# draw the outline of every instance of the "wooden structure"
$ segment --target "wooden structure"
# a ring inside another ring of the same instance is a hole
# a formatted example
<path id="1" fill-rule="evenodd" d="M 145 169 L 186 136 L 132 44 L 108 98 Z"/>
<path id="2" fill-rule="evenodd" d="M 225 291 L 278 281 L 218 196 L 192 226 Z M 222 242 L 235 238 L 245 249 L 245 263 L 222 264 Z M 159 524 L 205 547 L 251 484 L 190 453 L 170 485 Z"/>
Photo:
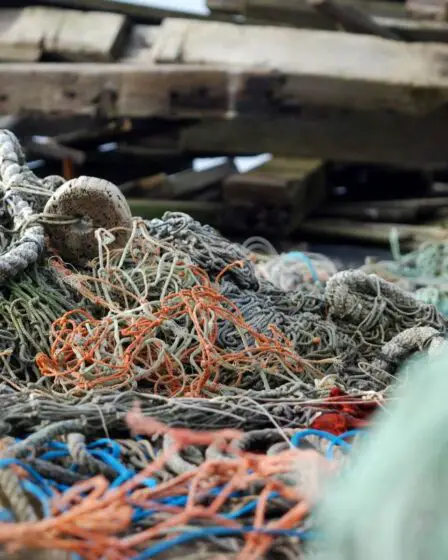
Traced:
<path id="1" fill-rule="evenodd" d="M 179 208 L 186 208 L 193 198 L 203 216 L 229 207 L 245 220 L 254 218 L 249 207 L 257 206 L 262 214 L 275 197 L 279 221 L 286 219 L 284 231 L 291 231 L 322 202 L 324 195 L 305 197 L 317 174 L 326 177 L 333 164 L 370 164 L 399 167 L 427 177 L 445 171 L 448 160 L 447 123 L 448 111 L 448 28 L 442 0 L 431 0 L 431 10 L 420 0 L 397 1 L 359 0 L 208 0 L 210 16 L 197 16 L 112 0 L 8 0 L 0 5 L 0 124 L 14 130 L 24 141 L 31 159 L 40 160 L 39 173 L 98 174 L 115 181 L 144 209 L 149 196 L 160 211 L 175 200 Z M 250 176 L 238 176 L 232 160 L 208 172 L 196 173 L 190 168 L 195 157 L 252 155 L 267 152 L 275 155 L 275 165 Z M 257 204 L 247 204 L 248 195 L 259 183 Z M 254 219 L 265 229 L 269 217 Z M 324 220 L 345 216 L 337 214 Z"/>

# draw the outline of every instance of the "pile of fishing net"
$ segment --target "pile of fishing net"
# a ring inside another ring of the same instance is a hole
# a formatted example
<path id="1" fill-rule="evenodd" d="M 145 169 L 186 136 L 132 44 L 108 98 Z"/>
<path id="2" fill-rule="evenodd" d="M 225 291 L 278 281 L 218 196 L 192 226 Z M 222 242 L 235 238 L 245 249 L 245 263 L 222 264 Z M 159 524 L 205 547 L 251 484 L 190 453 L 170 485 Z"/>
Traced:
<path id="1" fill-rule="evenodd" d="M 166 213 L 162 218 L 148 221 L 128 216 L 124 200 L 113 185 L 84 177 L 66 184 L 60 177 L 38 179 L 27 167 L 19 144 L 12 134 L 0 131 L 0 185 L 4 201 L 0 217 L 0 429 L 4 475 L 28 504 L 21 516 L 5 490 L 4 525 L 0 524 L 0 542 L 6 546 L 45 547 L 79 554 L 83 558 L 151 558 L 171 552 L 173 546 L 186 547 L 192 557 L 280 558 L 297 558 L 311 533 L 309 521 L 310 499 L 297 482 L 297 463 L 304 457 L 296 445 L 312 435 L 329 442 L 329 449 L 307 440 L 316 463 L 316 453 L 333 460 L 335 451 L 348 452 L 352 438 L 378 406 L 385 406 L 400 365 L 416 352 L 436 348 L 444 341 L 446 322 L 434 306 L 420 301 L 382 278 L 356 270 L 320 275 L 316 282 L 284 287 L 269 282 L 257 267 L 260 261 L 250 248 L 227 241 L 218 232 L 184 214 Z M 234 430 L 195 435 L 189 429 Z M 138 427 L 144 438 L 131 437 L 129 429 Z M 131 412 L 136 401 L 140 402 L 141 417 Z M 246 449 L 245 437 L 258 442 Z M 106 207 L 114 214 L 109 228 Z M 108 192 L 104 207 L 97 201 Z"/>
<path id="2" fill-rule="evenodd" d="M 103 438 L 87 441 L 79 421 L 58 422 L 23 439 L 3 438 L 0 465 L 0 498 L 1 502 L 0 543 L 9 554 L 20 548 L 59 552 L 57 558 L 68 558 L 68 553 L 76 553 L 76 558 L 97 559 L 202 558 L 277 559 L 302 558 L 308 541 L 314 538 L 309 516 L 325 482 L 339 470 L 343 454 L 350 450 L 349 434 L 338 437 L 314 430 L 296 431 L 264 430 L 246 433 L 230 429 L 203 432 L 169 428 L 132 411 L 126 419 L 132 432 L 143 437 Z"/>
<path id="3" fill-rule="evenodd" d="M 446 240 L 426 242 L 421 244 L 417 249 L 408 253 L 403 253 L 400 247 L 399 235 L 396 230 L 391 230 L 390 244 L 393 260 L 376 262 L 375 259 L 361 268 L 366 272 L 374 273 L 391 282 L 412 293 L 418 301 L 434 305 L 443 316 L 448 317 L 448 244 Z"/>

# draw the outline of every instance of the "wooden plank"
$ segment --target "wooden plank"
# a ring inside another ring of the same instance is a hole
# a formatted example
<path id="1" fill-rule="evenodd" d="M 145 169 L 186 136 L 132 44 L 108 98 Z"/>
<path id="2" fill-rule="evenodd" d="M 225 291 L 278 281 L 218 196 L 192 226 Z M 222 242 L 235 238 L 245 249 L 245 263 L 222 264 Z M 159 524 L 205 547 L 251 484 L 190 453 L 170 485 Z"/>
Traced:
<path id="1" fill-rule="evenodd" d="M 381 17 L 377 17 L 373 19 L 379 24 L 389 29 L 397 34 L 405 40 L 409 41 L 430 42 L 448 42 L 448 23 L 439 21 L 393 18 Z"/>
<path id="2" fill-rule="evenodd" d="M 85 153 L 79 150 L 69 147 L 63 146 L 51 139 L 45 139 L 47 140 L 42 142 L 30 141 L 25 146 L 25 151 L 29 156 L 52 159 L 59 161 L 69 160 L 76 164 L 81 165 L 85 163 L 87 157 Z"/>
<path id="3" fill-rule="evenodd" d="M 443 207 L 448 208 L 448 197 L 435 197 L 431 198 L 421 198 L 389 200 L 373 200 L 350 202 L 333 202 L 319 208 L 316 213 L 317 216 L 326 217 L 336 217 L 348 219 L 382 222 L 413 222 L 419 220 L 426 220 L 435 215 Z"/>
<path id="4" fill-rule="evenodd" d="M 159 63 L 182 62 L 186 64 L 219 65 L 248 71 L 255 68 L 276 74 L 280 82 L 274 95 L 281 100 L 290 98 L 292 103 L 351 107 L 361 109 L 387 109 L 419 113 L 425 113 L 445 103 L 448 97 L 448 46 L 439 44 L 408 44 L 365 35 L 345 34 L 264 26 L 241 26 L 225 23 L 166 19 L 163 23 L 153 49 L 154 60 Z M 181 38 L 181 46 L 172 51 L 174 36 Z"/>
<path id="5" fill-rule="evenodd" d="M 36 60 L 43 54 L 48 54 L 67 60 L 90 61 L 108 61 L 114 59 L 121 45 L 126 29 L 126 19 L 123 15 L 94 12 L 87 13 L 79 11 L 37 7 L 30 7 L 16 12 L 6 30 L 0 34 L 0 59 L 8 61 L 31 61 Z"/>
<path id="6" fill-rule="evenodd" d="M 130 64 L 100 65 L 76 64 L 4 65 L 0 67 L 0 112 L 39 111 L 54 113 L 90 114 L 98 110 L 102 98 L 106 93 L 109 100 L 108 114 L 115 116 L 193 116 L 240 114 L 257 109 L 263 114 L 300 112 L 305 105 L 318 105 L 365 109 L 392 109 L 399 112 L 426 113 L 446 103 L 448 95 L 448 45 L 408 45 L 367 36 L 257 27 L 245 28 L 224 24 L 226 48 L 217 48 L 218 41 L 210 41 L 215 24 L 198 24 L 204 31 L 193 37 L 188 27 L 187 49 L 182 54 L 187 58 L 230 60 L 236 64 L 140 65 Z M 252 68 L 265 54 L 267 63 L 264 68 Z M 298 52 L 297 56 L 291 57 L 290 52 Z M 203 51 L 205 38 L 208 47 Z M 247 60 L 241 55 L 248 52 Z M 31 80 L 34 87 L 28 88 Z"/>
<path id="7" fill-rule="evenodd" d="M 315 178 L 319 176 L 319 183 L 321 182 L 322 170 L 322 161 L 312 159 L 276 157 L 251 171 L 244 173 L 231 175 L 223 184 L 223 199 L 230 203 L 246 203 L 253 204 L 255 200 L 260 203 L 279 205 L 292 204 L 303 186 L 311 184 Z"/>
<path id="8" fill-rule="evenodd" d="M 223 182 L 223 199 L 231 205 L 236 206 L 266 206 L 271 212 L 276 208 L 288 209 L 289 219 L 283 224 L 282 231 L 286 234 L 296 229 L 298 225 L 324 201 L 326 194 L 326 175 L 324 169 L 323 162 L 319 160 L 292 158 L 275 158 L 249 173 L 231 175 Z"/>
<path id="9" fill-rule="evenodd" d="M 17 61 L 30 62 L 38 60 L 41 56 L 44 50 L 44 44 L 48 38 L 52 36 L 60 24 L 62 14 L 59 12 L 53 12 L 44 16 L 42 10 L 37 10 L 32 9 L 14 10 L 7 10 L 6 13 L 1 12 L 0 25 L 0 61 Z"/>
<path id="10" fill-rule="evenodd" d="M 376 20 L 362 10 L 362 3 L 359 7 L 342 4 L 340 1 L 331 0 L 309 0 L 309 3 L 319 12 L 324 16 L 332 20 L 346 31 L 354 33 L 362 33 L 382 37 L 387 39 L 396 40 L 400 39 L 399 35 L 389 29 L 385 26 L 378 24 Z"/>
<path id="11" fill-rule="evenodd" d="M 307 24 L 314 28 L 328 29 L 329 21 L 313 9 L 308 0 L 207 0 L 207 5 L 212 12 L 243 15 L 249 18 L 264 19 L 272 22 L 291 21 L 291 25 L 303 22 L 308 19 Z M 407 18 L 407 13 L 403 6 L 399 4 L 386 1 L 366 0 L 339 0 L 342 5 L 360 7 L 367 13 L 374 16 Z"/>
<path id="12" fill-rule="evenodd" d="M 229 161 L 225 163 L 203 171 L 185 170 L 173 175 L 168 175 L 164 173 L 153 176 L 143 177 L 125 184 L 120 187 L 124 193 L 131 192 L 135 190 L 139 191 L 153 199 L 176 199 L 194 195 L 203 190 L 218 184 L 230 175 L 237 172 L 234 163 Z"/>
<path id="13" fill-rule="evenodd" d="M 152 52 L 152 47 L 156 39 L 159 30 L 159 26 L 141 25 L 134 25 L 131 30 L 130 35 L 124 49 L 123 53 L 121 57 L 121 61 L 126 63 L 145 64 L 151 64 L 153 59 Z"/>
<path id="14" fill-rule="evenodd" d="M 448 4 L 447 0 L 406 0 L 406 9 L 415 17 L 420 18 L 427 18 L 441 20 L 448 20 Z"/>
<path id="15" fill-rule="evenodd" d="M 0 64 L 0 114 L 43 113 L 50 115 L 96 115 L 100 109 L 103 95 L 107 93 L 110 99 L 109 117 L 158 117 L 167 116 L 188 117 L 225 116 L 229 110 L 229 95 L 230 81 L 236 78 L 225 70 L 201 67 L 167 66 L 147 66 L 132 64 L 95 64 L 43 63 L 38 65 L 18 64 Z M 29 87 L 32 80 L 33 88 Z"/>
<path id="16" fill-rule="evenodd" d="M 191 13 L 178 8 L 177 10 L 151 6 L 151 2 L 115 0 L 1 0 L 1 7 L 20 7 L 35 6 L 37 2 L 40 6 L 46 6 L 91 11 L 111 12 L 123 15 L 131 19 L 134 23 L 151 25 L 158 24 L 165 18 L 170 17 L 192 18 L 205 20 L 211 18 L 219 20 L 229 20 L 229 16 L 217 13 L 213 15 Z"/>
<path id="17" fill-rule="evenodd" d="M 216 202 L 192 201 L 174 201 L 170 199 L 166 200 L 141 199 L 128 198 L 129 205 L 134 216 L 140 216 L 146 219 L 161 218 L 166 211 L 187 213 L 196 219 L 204 223 L 212 224 L 216 227 L 224 226 L 229 216 L 226 206 L 222 203 Z"/>
<path id="18" fill-rule="evenodd" d="M 390 241 L 390 232 L 393 228 L 397 230 L 402 245 L 407 248 L 416 248 L 422 243 L 428 241 L 445 241 L 448 236 L 448 232 L 444 227 L 387 223 L 375 223 L 355 222 L 351 220 L 333 219 L 330 218 L 324 219 L 313 218 L 308 220 L 300 225 L 300 233 L 309 235 L 310 234 L 322 237 L 330 236 L 339 239 L 349 239 L 358 241 L 389 245 Z"/>
<path id="19" fill-rule="evenodd" d="M 260 23 L 282 25 L 303 28 L 338 30 L 338 26 L 335 22 L 312 8 L 307 0 L 208 0 L 208 5 L 214 15 L 219 14 L 238 14 L 239 18 L 243 17 L 246 23 Z M 447 41 L 448 25 L 442 22 L 413 20 L 408 17 L 408 13 L 400 3 L 351 0 L 338 0 L 342 6 L 362 8 L 363 12 L 371 16 L 375 23 L 390 30 L 406 40 L 417 41 Z M 428 0 L 421 0 L 422 4 Z"/>
<path id="20" fill-rule="evenodd" d="M 113 60 L 120 54 L 127 27 L 126 17 L 119 14 L 96 12 L 84 12 L 72 10 L 57 10 L 46 7 L 45 12 L 62 12 L 63 16 L 60 26 L 54 39 L 47 47 L 48 52 L 57 55 L 65 60 L 82 61 L 92 61 L 105 62 Z"/>
<path id="21" fill-rule="evenodd" d="M 301 116 L 239 118 L 231 120 L 208 120 L 185 128 L 181 131 L 180 148 L 196 155 L 250 155 L 256 153 L 269 153 L 285 157 L 315 157 L 330 161 L 390 164 L 413 169 L 425 168 L 432 169 L 445 169 L 448 159 L 448 109 L 437 111 L 425 117 L 419 118 L 385 112 L 370 112 L 342 111 L 329 109 L 322 111 L 303 108 Z"/>

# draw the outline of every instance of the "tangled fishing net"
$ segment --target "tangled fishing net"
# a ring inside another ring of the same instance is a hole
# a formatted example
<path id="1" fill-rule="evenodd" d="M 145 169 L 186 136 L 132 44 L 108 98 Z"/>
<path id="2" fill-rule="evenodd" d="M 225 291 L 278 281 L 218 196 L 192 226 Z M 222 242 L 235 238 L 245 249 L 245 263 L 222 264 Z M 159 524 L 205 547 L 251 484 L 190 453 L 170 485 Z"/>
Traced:
<path id="1" fill-rule="evenodd" d="M 390 243 L 393 260 L 389 261 L 372 262 L 363 267 L 366 271 L 372 272 L 400 286 L 405 290 L 412 292 L 417 300 L 434 305 L 443 316 L 448 316 L 448 245 L 447 241 L 423 243 L 417 250 L 403 254 L 400 248 L 399 237 L 396 230 L 391 230 Z"/>
<path id="2" fill-rule="evenodd" d="M 227 241 L 216 231 L 184 214 L 167 212 L 162 218 L 148 221 L 136 218 L 107 229 L 94 217 L 54 213 L 64 180 L 55 176 L 41 181 L 27 167 L 16 137 L 3 131 L 0 135 L 0 182 L 3 204 L 0 219 L 0 434 L 3 438 L 0 465 L 28 501 L 34 502 L 33 519 L 12 513 L 14 506 L 6 496 L 5 522 L 0 524 L 0 542 L 9 550 L 19 547 L 55 549 L 79 554 L 83 558 L 151 558 L 176 551 L 197 558 L 223 554 L 238 558 L 300 558 L 303 542 L 312 535 L 309 522 L 311 483 L 297 484 L 298 445 L 305 438 L 312 451 L 331 460 L 349 450 L 352 435 L 365 427 L 372 412 L 388 403 L 390 387 L 404 361 L 417 352 L 437 349 L 443 342 L 447 323 L 437 309 L 378 277 L 359 271 L 336 272 L 329 262 L 309 255 L 295 269 L 294 281 L 283 284 L 275 279 L 250 248 Z M 64 197 L 89 197 L 89 188 L 101 191 L 94 178 L 65 184 Z M 76 238 L 69 250 L 51 240 L 60 233 L 66 240 L 71 227 Z M 129 429 L 138 426 L 144 437 L 132 438 Z M 195 434 L 188 430 L 206 428 L 216 434 Z M 329 448 L 319 447 L 312 437 L 327 441 Z M 130 412 L 138 400 L 142 417 Z M 75 253 L 82 246 L 82 259 Z"/>
<path id="3" fill-rule="evenodd" d="M 278 254 L 275 248 L 265 239 L 258 237 L 253 237 L 246 240 L 243 246 L 253 253 L 256 274 L 259 278 L 267 280 L 276 287 L 287 292 L 298 289 L 304 284 L 317 284 L 324 283 L 337 272 L 337 267 L 333 261 L 321 254 L 298 251 L 291 251 L 286 253 Z"/>
<path id="4" fill-rule="evenodd" d="M 447 451 L 444 428 L 448 419 L 445 399 L 447 384 L 446 372 L 448 356 L 447 348 L 445 344 L 431 360 L 419 358 L 409 365 L 406 374 L 409 382 L 397 390 L 387 412 L 376 419 L 374 428 L 353 451 L 351 465 L 331 487 L 319 510 L 318 526 L 325 538 L 316 544 L 311 558 L 318 560 L 372 560 L 380 558 L 415 560 L 423 558 L 442 559 L 447 557 L 448 547 L 446 536 L 447 511 L 446 507 L 447 489 L 446 463 Z"/>

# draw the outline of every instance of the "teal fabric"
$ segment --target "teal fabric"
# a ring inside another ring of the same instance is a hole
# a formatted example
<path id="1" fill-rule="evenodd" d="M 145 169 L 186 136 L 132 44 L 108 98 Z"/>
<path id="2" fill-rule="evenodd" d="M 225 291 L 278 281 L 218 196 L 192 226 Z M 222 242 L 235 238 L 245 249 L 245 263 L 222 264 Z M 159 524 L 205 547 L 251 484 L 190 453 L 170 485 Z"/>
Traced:
<path id="1" fill-rule="evenodd" d="M 394 401 L 387 407 L 389 412 L 381 412 L 376 418 L 370 432 L 359 445 L 351 464 L 330 489 L 317 514 L 318 533 L 322 535 L 322 543 L 310 552 L 310 558 L 318 560 L 448 560 L 448 353 L 445 349 L 437 358 L 419 358 L 408 367 L 406 383 L 393 396 Z"/>

